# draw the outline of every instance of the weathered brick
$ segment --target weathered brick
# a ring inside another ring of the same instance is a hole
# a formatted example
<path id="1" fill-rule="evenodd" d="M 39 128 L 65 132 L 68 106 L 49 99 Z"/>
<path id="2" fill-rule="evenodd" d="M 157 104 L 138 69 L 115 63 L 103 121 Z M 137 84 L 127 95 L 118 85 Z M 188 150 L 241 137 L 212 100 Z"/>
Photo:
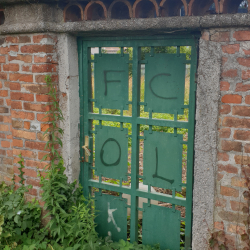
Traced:
<path id="1" fill-rule="evenodd" d="M 244 147 L 245 153 L 250 153 L 250 144 L 246 144 Z"/>
<path id="2" fill-rule="evenodd" d="M 222 150 L 227 151 L 234 151 L 241 152 L 242 150 L 242 144 L 241 142 L 231 141 L 223 140 L 221 143 Z"/>
<path id="3" fill-rule="evenodd" d="M 15 174 L 14 173 L 13 168 L 13 166 L 9 167 L 7 167 L 7 173 L 11 175 Z M 9 163 L 14 161 L 11 159 L 10 158 L 11 162 L 10 160 Z M 10 163 L 12 164 L 8 164 L 8 165 L 12 165 L 14 163 Z"/>
<path id="4" fill-rule="evenodd" d="M 21 47 L 21 52 L 24 53 L 42 53 L 40 52 L 49 53 L 53 53 L 55 50 L 53 45 L 25 45 Z"/>
<path id="5" fill-rule="evenodd" d="M 9 52 L 13 51 L 14 52 L 18 52 L 19 50 L 19 46 L 17 45 L 11 45 L 8 47 L 0 47 L 0 54 L 6 55 L 10 53 Z"/>
<path id="6" fill-rule="evenodd" d="M 32 72 L 35 73 L 46 73 L 50 72 L 48 73 L 56 72 L 57 70 L 56 65 L 52 64 L 44 64 L 42 65 L 32 65 Z"/>
<path id="7" fill-rule="evenodd" d="M 245 165 L 246 165 L 250 164 L 250 157 L 246 156 L 239 155 L 235 155 L 234 157 L 235 161 L 236 164 Z"/>
<path id="8" fill-rule="evenodd" d="M 10 61 L 16 60 L 18 61 L 22 61 L 26 63 L 32 63 L 32 56 L 30 55 L 20 55 L 20 54 L 16 56 L 10 56 L 9 54 L 8 59 Z"/>
<path id="9" fill-rule="evenodd" d="M 9 36 L 5 38 L 5 42 L 8 43 L 29 43 L 31 42 L 31 38 L 28 36 L 17 36 L 19 37 L 13 36 Z"/>
<path id="10" fill-rule="evenodd" d="M 41 95 L 37 94 L 36 97 L 36 101 L 39 102 L 48 102 L 52 99 L 47 95 Z"/>
<path id="11" fill-rule="evenodd" d="M 27 178 L 26 183 L 27 185 L 31 185 L 37 187 L 41 187 L 40 181 L 38 180 L 33 179 L 29 178 Z"/>
<path id="12" fill-rule="evenodd" d="M 31 188 L 30 190 L 29 188 L 28 194 L 35 196 L 37 196 L 37 189 Z M 27 175 L 28 175 L 28 174 L 27 173 Z"/>
<path id="13" fill-rule="evenodd" d="M 12 149 L 10 150 L 6 150 L 6 153 L 8 157 L 13 157 L 13 150 Z"/>
<path id="14" fill-rule="evenodd" d="M 49 141 L 49 139 L 50 139 L 48 135 L 43 135 L 43 133 L 37 133 L 37 136 L 38 140 L 43 141 Z"/>
<path id="15" fill-rule="evenodd" d="M 229 103 L 240 104 L 242 101 L 242 96 L 234 94 L 229 94 L 222 96 L 221 102 L 222 101 L 224 103 Z"/>
<path id="16" fill-rule="evenodd" d="M 12 92 L 11 95 L 11 99 L 14 100 L 19 100 L 30 101 L 34 101 L 34 95 L 32 94 L 17 92 Z"/>
<path id="17" fill-rule="evenodd" d="M 46 83 L 45 79 L 45 75 L 36 75 L 35 78 L 35 82 L 38 83 Z M 52 82 L 57 83 L 58 81 L 58 75 L 52 75 L 51 78 L 52 78 Z"/>
<path id="18" fill-rule="evenodd" d="M 235 91 L 238 92 L 245 92 L 250 90 L 250 84 L 237 83 Z"/>
<path id="19" fill-rule="evenodd" d="M 239 52 L 240 45 L 238 44 L 231 44 L 227 45 L 222 45 L 222 50 L 224 53 L 231 54 L 236 54 L 234 53 Z"/>
<path id="20" fill-rule="evenodd" d="M 34 56 L 34 62 L 37 63 L 51 63 L 55 64 L 57 63 L 57 59 L 56 61 L 55 58 L 51 55 L 45 55 L 43 56 Z"/>
<path id="21" fill-rule="evenodd" d="M 33 82 L 33 75 L 26 74 L 14 73 L 15 74 L 10 74 L 10 76 L 9 76 L 11 81 L 18 81 L 29 82 Z"/>
<path id="22" fill-rule="evenodd" d="M 0 90 L 0 97 L 7 97 L 9 95 L 9 91 L 7 90 Z"/>
<path id="23" fill-rule="evenodd" d="M 221 173 L 217 173 L 217 181 L 221 181 L 223 179 L 224 175 Z"/>
<path id="24" fill-rule="evenodd" d="M 230 105 L 221 105 L 220 110 L 220 114 L 229 114 L 231 112 L 231 108 Z"/>
<path id="25" fill-rule="evenodd" d="M 31 72 L 30 66 L 22 66 L 22 71 L 29 72 Z"/>
<path id="26" fill-rule="evenodd" d="M 9 125 L 1 124 L 0 125 L 0 131 L 9 131 Z"/>
<path id="27" fill-rule="evenodd" d="M 237 69 L 232 69 L 228 70 L 222 72 L 222 77 L 234 78 L 238 76 L 238 72 Z"/>
<path id="28" fill-rule="evenodd" d="M 6 154 L 6 150 L 0 149 L 0 155 L 1 155 L 5 156 Z"/>
<path id="29" fill-rule="evenodd" d="M 244 178 L 248 177 L 249 179 L 250 175 L 250 168 L 248 163 L 248 166 L 244 166 L 242 167 L 241 165 L 242 175 Z M 243 163 L 245 160 L 246 162 L 250 159 L 244 158 L 241 159 Z"/>
<path id="30" fill-rule="evenodd" d="M 7 73 L 0 72 L 0 79 L 5 80 L 7 80 Z"/>
<path id="31" fill-rule="evenodd" d="M 224 171 L 228 173 L 232 173 L 237 174 L 238 172 L 238 168 L 233 166 L 233 165 L 230 164 L 226 165 L 219 164 L 218 167 L 218 171 L 220 172 Z"/>
<path id="32" fill-rule="evenodd" d="M 11 112 L 12 118 L 22 119 L 33 120 L 34 120 L 35 116 L 35 114 L 33 113 L 20 111 L 12 110 Z"/>
<path id="33" fill-rule="evenodd" d="M 210 39 L 210 33 L 206 31 L 204 31 L 203 30 L 201 39 L 206 40 L 204 41 L 209 41 Z"/>
<path id="34" fill-rule="evenodd" d="M 37 176 L 37 172 L 35 170 L 24 168 L 23 171 L 24 171 L 24 175 L 31 177 L 32 177 L 36 178 Z M 19 176 L 20 172 L 19 169 L 15 166 L 12 168 L 14 169 L 14 173 L 18 174 Z"/>
<path id="35" fill-rule="evenodd" d="M 14 139 L 13 140 L 13 147 L 23 147 L 23 141 L 22 140 Z"/>
<path id="36" fill-rule="evenodd" d="M 6 61 L 6 57 L 4 56 L 0 56 L 0 63 L 5 63 Z"/>
<path id="37" fill-rule="evenodd" d="M 220 84 L 220 90 L 223 91 L 228 91 L 230 87 L 230 86 L 229 82 L 223 81 L 221 81 Z"/>
<path id="38" fill-rule="evenodd" d="M 29 130 L 30 128 L 30 122 L 24 121 L 24 129 L 25 129 Z"/>
<path id="39" fill-rule="evenodd" d="M 250 131 L 239 130 L 235 130 L 234 135 L 234 139 L 239 140 L 245 140 L 243 141 L 247 140 L 250 140 Z"/>
<path id="40" fill-rule="evenodd" d="M 235 234 L 239 234 L 242 235 L 246 233 L 246 228 L 245 226 L 241 226 L 237 225 L 229 224 L 227 228 L 227 232 Z"/>
<path id="41" fill-rule="evenodd" d="M 250 65 L 250 58 L 237 58 L 238 63 L 243 66 L 249 67 Z"/>
<path id="42" fill-rule="evenodd" d="M 15 72 L 19 71 L 19 64 L 15 64 L 11 63 L 9 64 L 7 64 L 3 65 L 3 71 L 10 71 Z"/>
<path id="43" fill-rule="evenodd" d="M 13 130 L 13 136 L 16 137 L 27 139 L 31 140 L 35 140 L 36 138 L 36 133 L 32 132 L 25 131 L 19 130 Z"/>
<path id="44" fill-rule="evenodd" d="M 26 159 L 28 160 L 25 160 L 25 166 L 30 167 L 32 167 L 42 169 L 46 169 L 48 167 L 48 163 L 39 161 L 30 160 Z"/>
<path id="45" fill-rule="evenodd" d="M 44 156 L 45 157 L 47 154 L 48 156 L 48 153 L 39 151 L 38 154 L 38 160 L 42 160 Z M 49 161 L 50 161 L 50 160 L 49 156 L 46 160 Z"/>
<path id="46" fill-rule="evenodd" d="M 13 148 L 13 155 L 17 155 L 17 156 L 21 154 L 23 154 L 21 155 L 25 158 L 29 158 L 36 159 L 37 154 L 33 151 L 29 150 L 26 150 Z"/>
<path id="47" fill-rule="evenodd" d="M 11 99 L 5 99 L 6 103 L 7 106 L 11 106 Z"/>
<path id="48" fill-rule="evenodd" d="M 29 148 L 34 149 L 45 151 L 45 147 L 46 143 L 42 142 L 38 142 L 26 141 L 25 143 L 25 147 Z"/>
<path id="49" fill-rule="evenodd" d="M 234 106 L 232 112 L 233 115 L 244 116 L 250 116 L 250 107 L 246 106 Z"/>
<path id="50" fill-rule="evenodd" d="M 220 129 L 219 130 L 220 138 L 229 138 L 231 134 L 231 129 L 229 128 L 222 128 Z"/>
<path id="51" fill-rule="evenodd" d="M 11 104 L 11 108 L 14 109 L 22 109 L 22 102 L 18 101 L 12 101 Z"/>
<path id="52" fill-rule="evenodd" d="M 222 186 L 220 188 L 220 194 L 225 196 L 238 197 L 239 197 L 239 191 L 236 189 L 228 187 Z"/>
<path id="53" fill-rule="evenodd" d="M 6 139 L 10 139 L 8 140 L 12 139 L 12 135 L 8 135 L 7 134 Z"/>
<path id="54" fill-rule="evenodd" d="M 218 230 L 224 230 L 224 225 L 223 221 L 219 222 L 214 222 L 214 228 Z"/>
<path id="55" fill-rule="evenodd" d="M 228 202 L 224 199 L 221 199 L 217 198 L 215 202 L 215 206 L 218 207 L 225 207 L 226 206 L 226 202 Z"/>
<path id="56" fill-rule="evenodd" d="M 217 155 L 218 159 L 218 161 L 228 161 L 229 159 L 229 155 L 228 154 L 223 152 L 224 153 L 219 152 Z"/>
<path id="57" fill-rule="evenodd" d="M 250 95 L 247 95 L 245 98 L 245 102 L 246 104 L 250 104 Z"/>
<path id="58" fill-rule="evenodd" d="M 246 179 L 244 178 L 242 178 L 235 176 L 231 178 L 231 185 L 235 187 L 246 187 Z"/>
<path id="59" fill-rule="evenodd" d="M 41 124 L 41 131 L 45 132 L 47 129 L 51 127 L 51 125 L 47 124 Z"/>
<path id="60" fill-rule="evenodd" d="M 12 118 L 11 117 L 11 116 L 4 115 L 3 120 L 4 123 L 11 123 Z"/>
<path id="61" fill-rule="evenodd" d="M 250 31 L 235 31 L 233 35 L 234 38 L 238 41 L 249 41 L 250 39 Z"/>
<path id="62" fill-rule="evenodd" d="M 42 35 L 34 35 L 33 38 L 33 42 L 36 43 L 40 43 L 42 39 L 46 38 L 52 40 L 56 43 L 57 42 L 57 38 L 56 36 L 46 35 L 48 34 L 44 34 Z"/>
<path id="63" fill-rule="evenodd" d="M 16 82 L 9 82 L 9 86 L 10 90 L 21 90 L 21 86 L 20 83 Z"/>
<path id="64" fill-rule="evenodd" d="M 46 110 L 46 105 L 42 104 L 38 104 L 26 103 L 25 101 L 24 105 L 23 105 L 25 110 L 28 110 L 40 112 L 45 112 Z"/>
<path id="65" fill-rule="evenodd" d="M 232 117 L 225 117 L 223 120 L 222 125 L 226 127 L 243 128 L 250 128 L 250 119 L 244 119 L 243 117 L 243 119 Z"/>
<path id="66" fill-rule="evenodd" d="M 1 141 L 1 146 L 4 148 L 9 148 L 10 146 L 10 142 L 8 141 Z"/>
<path id="67" fill-rule="evenodd" d="M 211 41 L 220 42 L 229 42 L 230 40 L 230 33 L 228 32 L 215 32 L 215 33 L 211 35 Z"/>
<path id="68" fill-rule="evenodd" d="M 250 70 L 245 70 L 247 71 L 243 70 L 242 73 L 242 79 L 244 80 L 248 80 L 250 77 Z"/>
<path id="69" fill-rule="evenodd" d="M 47 94 L 49 92 L 49 88 L 45 85 L 35 84 L 22 84 L 22 88 L 24 88 L 28 91 L 32 93 L 43 94 Z"/>
<path id="70" fill-rule="evenodd" d="M 3 158 L 3 164 L 8 165 L 12 165 L 13 164 L 13 160 L 10 158 Z M 13 174 L 13 172 L 9 170 L 9 174 Z M 6 170 L 8 171 L 8 167 Z"/>
<path id="71" fill-rule="evenodd" d="M 0 113 L 9 113 L 9 109 L 5 107 L 0 107 Z"/>

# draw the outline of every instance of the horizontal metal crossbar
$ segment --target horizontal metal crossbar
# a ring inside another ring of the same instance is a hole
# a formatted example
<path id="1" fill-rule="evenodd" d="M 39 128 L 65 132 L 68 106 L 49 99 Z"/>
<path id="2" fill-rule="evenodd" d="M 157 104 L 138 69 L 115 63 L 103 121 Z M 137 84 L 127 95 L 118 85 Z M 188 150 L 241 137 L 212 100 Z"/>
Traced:
<path id="1" fill-rule="evenodd" d="M 158 119 L 154 119 L 138 117 L 137 119 L 136 117 L 136 123 L 139 124 L 145 125 L 160 126 L 167 127 L 184 128 L 188 128 L 189 126 L 189 122 L 179 121 L 175 121 Z M 130 123 L 132 123 L 132 117 L 127 116 L 111 115 L 103 115 L 91 113 L 89 113 L 88 118 L 90 120 L 100 120 L 117 122 Z"/>
<path id="2" fill-rule="evenodd" d="M 181 206 L 186 206 L 186 199 L 180 197 L 176 197 L 174 198 L 170 195 L 159 193 L 149 193 L 149 192 L 138 189 L 136 189 L 135 195 L 139 197 L 141 197 L 149 199 L 156 200 Z M 131 188 L 124 186 L 125 187 L 121 187 L 118 185 L 109 183 L 101 182 L 101 183 L 97 180 L 92 180 L 92 179 L 87 182 L 89 182 L 89 186 L 102 189 L 106 189 L 110 191 L 128 194 L 131 195 L 132 191 Z"/>

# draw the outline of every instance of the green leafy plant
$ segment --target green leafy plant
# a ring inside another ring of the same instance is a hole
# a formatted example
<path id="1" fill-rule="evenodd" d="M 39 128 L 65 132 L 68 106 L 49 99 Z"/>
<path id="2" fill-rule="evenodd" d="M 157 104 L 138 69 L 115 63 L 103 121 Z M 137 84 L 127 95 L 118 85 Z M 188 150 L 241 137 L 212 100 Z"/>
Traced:
<path id="1" fill-rule="evenodd" d="M 62 147 L 62 142 L 60 138 L 63 134 L 63 130 L 59 127 L 59 123 L 64 120 L 57 98 L 57 90 L 55 84 L 53 84 L 50 76 L 46 77 L 47 86 L 49 90 L 48 94 L 50 98 L 50 102 L 48 104 L 49 109 L 45 117 L 48 121 L 49 127 L 44 133 L 47 138 L 51 138 L 47 142 L 46 149 L 49 149 L 49 153 L 43 159 L 50 159 L 49 169 L 46 173 L 45 178 L 42 174 L 40 174 L 43 193 L 42 198 L 45 203 L 44 208 L 49 211 L 45 217 L 51 217 L 47 225 L 50 231 L 51 237 L 64 246 L 72 246 L 77 244 L 81 245 L 89 241 L 89 239 L 97 237 L 95 230 L 94 217 L 94 213 L 91 208 L 91 200 L 87 201 L 83 196 L 81 186 L 77 186 L 77 182 L 75 181 L 69 185 L 67 177 L 64 173 L 65 170 L 64 163 L 59 151 L 59 146 Z"/>
<path id="2" fill-rule="evenodd" d="M 23 163 L 23 159 L 21 155 L 19 155 L 20 159 L 19 163 L 20 165 L 19 169 L 20 173 L 19 175 L 20 181 L 21 186 L 16 190 L 14 180 L 12 186 L 7 186 L 4 182 L 0 184 L 0 244 L 3 246 L 7 245 L 12 247 L 18 242 L 22 242 L 22 236 L 27 235 L 31 238 L 40 230 L 41 218 L 41 208 L 39 205 L 38 201 L 34 200 L 30 202 L 25 202 L 25 195 L 29 190 L 33 186 L 24 186 L 23 170 L 24 166 Z"/>

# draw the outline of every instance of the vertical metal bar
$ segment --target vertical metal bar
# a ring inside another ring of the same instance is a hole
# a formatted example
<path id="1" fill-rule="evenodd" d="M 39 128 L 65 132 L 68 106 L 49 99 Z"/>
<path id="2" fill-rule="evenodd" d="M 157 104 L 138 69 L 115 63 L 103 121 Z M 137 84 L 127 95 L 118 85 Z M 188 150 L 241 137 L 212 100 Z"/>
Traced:
<path id="1" fill-rule="evenodd" d="M 187 180 L 186 201 L 187 203 L 186 208 L 186 212 L 185 245 L 185 250 L 187 250 L 191 248 L 192 235 L 192 207 L 193 185 L 193 173 L 194 151 L 194 137 L 195 115 L 195 92 L 196 88 L 195 84 L 195 76 L 197 65 L 197 53 L 195 44 L 195 40 L 193 47 L 192 45 L 191 57 L 190 80 L 190 84 L 189 107 L 189 117 L 188 136 L 187 159 Z"/>
<path id="2" fill-rule="evenodd" d="M 81 107 L 83 107 L 83 79 L 82 75 L 83 63 L 83 41 L 79 39 L 78 42 L 78 51 L 79 69 L 79 89 L 80 105 L 80 158 L 83 159 L 83 150 L 81 150 L 81 146 L 84 145 L 83 126 L 83 110 Z M 84 164 L 82 160 L 80 163 L 80 172 L 79 181 L 83 187 L 83 170 Z"/>
<path id="3" fill-rule="evenodd" d="M 91 88 L 91 61 L 90 63 L 91 55 L 91 50 L 87 45 L 83 46 L 83 59 L 82 57 L 83 65 L 82 71 L 83 77 L 83 99 L 84 105 L 80 107 L 83 109 L 82 120 L 83 118 L 84 129 L 83 133 L 84 137 L 86 136 L 90 136 L 89 130 L 91 130 L 91 125 L 92 121 L 88 119 L 88 114 L 91 110 L 91 106 L 89 100 L 89 96 L 91 96 L 92 89 Z M 83 188 L 84 198 L 88 198 L 90 193 L 90 189 L 91 189 L 88 184 L 88 179 L 92 178 L 91 177 L 91 172 L 89 167 L 90 163 L 86 162 L 84 162 L 84 177 Z"/>
<path id="4" fill-rule="evenodd" d="M 130 242 L 138 242 L 138 213 L 137 209 L 138 205 L 138 198 L 136 195 L 136 190 L 139 186 L 138 182 L 139 166 L 139 140 L 138 138 L 140 126 L 136 121 L 137 117 L 140 116 L 140 108 L 139 104 L 140 98 L 140 69 L 139 65 L 140 53 L 140 48 L 137 46 L 133 46 L 133 69 L 132 74 L 133 78 L 132 93 L 132 143 L 131 166 L 131 210 L 130 233 Z"/>

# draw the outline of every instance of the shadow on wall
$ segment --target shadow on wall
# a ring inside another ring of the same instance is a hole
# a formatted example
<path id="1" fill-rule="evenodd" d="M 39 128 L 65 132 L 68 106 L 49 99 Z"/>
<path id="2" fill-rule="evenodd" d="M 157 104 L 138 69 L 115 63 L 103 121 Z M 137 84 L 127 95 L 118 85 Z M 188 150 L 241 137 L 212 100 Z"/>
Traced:
<path id="1" fill-rule="evenodd" d="M 179 16 L 198 16 L 215 14 L 238 13 L 247 13 L 249 10 L 250 0 L 115 0 L 111 2 L 98 0 L 91 1 L 82 1 L 71 3 L 65 6 L 64 11 L 64 22 L 77 22 L 85 20 L 87 21 L 115 19 L 147 18 L 149 18 Z"/>
<path id="2" fill-rule="evenodd" d="M 4 9 L 0 9 L 0 25 L 4 24 L 5 20 Z"/>

